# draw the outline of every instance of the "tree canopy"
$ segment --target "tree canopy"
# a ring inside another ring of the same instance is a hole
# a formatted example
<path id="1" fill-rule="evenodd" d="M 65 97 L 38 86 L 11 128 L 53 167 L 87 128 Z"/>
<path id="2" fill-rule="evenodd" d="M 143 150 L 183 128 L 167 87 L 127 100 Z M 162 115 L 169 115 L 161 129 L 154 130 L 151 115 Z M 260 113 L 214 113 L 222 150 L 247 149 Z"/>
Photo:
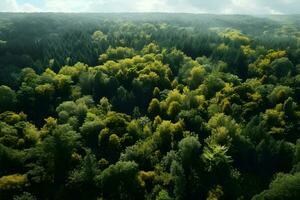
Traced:
<path id="1" fill-rule="evenodd" d="M 225 199 L 248 199 L 259 200 L 300 199 L 300 74 L 300 22 L 298 16 L 233 16 L 148 13 L 116 14 L 49 14 L 22 14 L 0 13 L 0 198 L 5 200 L 70 199 L 112 200 L 141 199 L 171 200 L 198 199 L 220 200 Z"/>

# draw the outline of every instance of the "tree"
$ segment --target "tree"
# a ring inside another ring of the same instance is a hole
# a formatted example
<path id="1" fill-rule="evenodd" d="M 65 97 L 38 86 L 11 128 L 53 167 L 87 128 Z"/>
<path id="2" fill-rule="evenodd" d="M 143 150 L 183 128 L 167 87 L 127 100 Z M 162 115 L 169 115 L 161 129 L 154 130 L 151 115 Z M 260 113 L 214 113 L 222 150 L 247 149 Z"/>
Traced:
<path id="1" fill-rule="evenodd" d="M 28 181 L 26 175 L 18 174 L 11 174 L 13 175 L 2 176 L 0 179 L 0 190 L 1 198 L 8 199 L 13 195 L 11 194 L 16 194 L 16 192 L 21 190 L 22 192 L 22 188 L 25 187 L 25 186 Z"/>
<path id="2" fill-rule="evenodd" d="M 289 118 L 294 118 L 295 116 L 296 111 L 295 113 L 295 111 L 297 107 L 297 103 L 296 103 L 292 100 L 294 99 L 290 97 L 286 100 L 285 101 L 283 105 L 283 109 L 285 113 L 285 115 Z"/>
<path id="3" fill-rule="evenodd" d="M 230 146 L 231 142 L 231 140 L 237 138 L 241 130 L 240 126 L 235 122 L 236 121 L 229 116 L 228 116 L 223 113 L 219 113 L 214 115 L 214 116 L 210 118 L 207 124 L 207 128 L 212 131 L 211 132 L 211 136 L 206 140 L 209 141 L 222 145 L 226 145 Z"/>
<path id="4" fill-rule="evenodd" d="M 226 154 L 228 150 L 228 147 L 215 144 L 208 144 L 204 149 L 203 151 L 202 158 L 204 162 L 206 165 L 206 170 L 209 172 L 217 172 L 218 174 L 222 172 L 222 170 L 224 170 L 228 169 L 229 166 L 232 161 L 231 157 L 227 155 Z"/>
<path id="5" fill-rule="evenodd" d="M 97 161 L 95 156 L 91 151 L 87 150 L 86 154 L 80 165 L 80 168 L 72 171 L 69 177 L 68 186 L 71 190 L 69 195 L 72 196 L 77 199 L 84 199 L 88 198 L 91 199 L 96 197 L 97 193 L 97 189 L 96 185 L 95 178 L 99 171 L 97 167 Z"/>
<path id="6" fill-rule="evenodd" d="M 116 111 L 127 113 L 131 113 L 133 110 L 135 103 L 135 97 L 133 93 L 131 92 L 129 92 L 122 86 L 117 89 L 116 93 L 112 99 L 112 103 L 113 107 Z"/>
<path id="7" fill-rule="evenodd" d="M 95 151 L 99 150 L 98 149 L 98 136 L 100 132 L 104 127 L 104 124 L 98 117 L 91 113 L 87 113 L 87 117 L 84 122 L 80 128 L 80 133 L 85 145 Z"/>
<path id="8" fill-rule="evenodd" d="M 148 108 L 148 112 L 152 118 L 153 117 L 154 117 L 160 114 L 160 103 L 158 99 L 154 98 L 153 98 L 150 103 Z"/>
<path id="9" fill-rule="evenodd" d="M 102 193 L 102 197 L 106 199 L 139 199 L 143 198 L 143 194 L 138 180 L 138 165 L 132 161 L 127 162 L 118 162 L 114 165 L 110 166 L 106 169 L 97 177 L 98 183 L 101 188 Z"/>
<path id="10" fill-rule="evenodd" d="M 172 119 L 176 118 L 176 117 L 179 113 L 181 110 L 181 105 L 176 101 L 172 102 L 171 102 L 167 111 L 167 115 L 169 115 Z"/>
<path id="11" fill-rule="evenodd" d="M 13 149 L 0 144 L 0 163 L 1 161 L 0 170 L 0 177 L 4 176 L 4 175 L 16 173 L 20 171 L 22 171 L 24 165 L 25 159 L 26 154 L 24 152 Z"/>
<path id="12" fill-rule="evenodd" d="M 184 177 L 184 171 L 182 167 L 177 161 L 173 161 L 171 165 L 171 175 L 173 176 L 174 182 L 174 195 L 176 200 L 181 200 L 185 199 L 186 195 L 186 180 Z"/>
<path id="13" fill-rule="evenodd" d="M 192 136 L 190 136 L 181 140 L 178 145 L 178 154 L 181 161 L 182 165 L 184 168 L 185 169 L 189 167 L 193 167 L 193 165 L 197 165 L 200 157 L 200 150 L 201 145 L 197 138 Z"/>
<path id="14" fill-rule="evenodd" d="M 180 141 L 178 145 L 177 159 L 171 163 L 171 174 L 173 175 L 175 187 L 174 190 L 176 199 L 193 199 L 201 196 L 202 190 L 202 183 L 200 180 L 201 173 L 200 166 L 201 161 L 200 160 L 201 148 L 200 150 L 201 145 L 197 138 L 192 136 L 188 136 Z"/>
<path id="15" fill-rule="evenodd" d="M 88 72 L 80 74 L 79 77 L 79 82 L 82 94 L 85 95 L 89 95 L 93 94 L 93 86 L 95 83 L 95 74 L 93 72 L 89 71 Z"/>
<path id="16" fill-rule="evenodd" d="M 166 190 L 161 190 L 156 197 L 156 199 L 154 200 L 172 200 L 172 198 L 171 198 Z"/>
<path id="17" fill-rule="evenodd" d="M 109 101 L 106 97 L 102 97 L 100 100 L 99 104 L 99 108 L 103 114 L 107 114 L 110 110 L 111 112 L 112 106 Z"/>
<path id="18" fill-rule="evenodd" d="M 67 123 L 76 128 L 78 128 L 83 122 L 86 116 L 87 112 L 88 106 L 84 100 L 84 98 L 82 98 L 83 101 L 80 101 L 80 99 L 75 102 L 71 101 L 66 101 L 62 103 L 56 108 L 56 112 L 57 112 L 59 117 L 59 121 L 62 123 Z"/>
<path id="19" fill-rule="evenodd" d="M 290 97 L 292 97 L 294 92 L 293 89 L 287 86 L 286 86 L 278 85 L 280 86 L 276 86 L 268 97 L 271 103 L 275 105 L 279 103 L 283 103 L 284 101 Z"/>
<path id="20" fill-rule="evenodd" d="M 107 37 L 102 31 L 98 30 L 94 32 L 92 36 L 93 41 L 97 43 L 99 43 L 106 42 L 107 41 Z"/>
<path id="21" fill-rule="evenodd" d="M 72 161 L 72 155 L 78 145 L 79 134 L 74 131 L 70 125 L 64 124 L 66 125 L 58 125 L 52 132 L 49 136 L 44 139 L 43 143 L 42 143 L 30 153 L 29 158 L 37 158 L 37 160 L 34 164 L 30 165 L 31 168 L 28 173 L 28 178 L 33 185 L 33 188 L 38 187 L 39 190 L 43 190 L 49 186 L 54 189 L 59 189 L 66 183 L 68 172 L 70 169 Z M 55 192 L 53 191 L 45 190 L 48 192 Z M 63 194 L 57 193 L 55 195 L 61 195 Z"/>
<path id="22" fill-rule="evenodd" d="M 20 195 L 18 195 L 14 196 L 13 200 L 36 200 L 36 197 L 31 194 L 27 192 L 25 192 Z"/>
<path id="23" fill-rule="evenodd" d="M 287 174 L 279 173 L 276 177 L 271 183 L 269 187 L 269 189 L 265 190 L 261 193 L 257 195 L 256 195 L 251 199 L 256 200 L 261 200 L 265 199 L 276 200 L 289 200 L 298 199 L 300 196 L 300 173 L 291 174 Z"/>
<path id="24" fill-rule="evenodd" d="M 183 64 L 185 57 L 184 53 L 181 51 L 177 49 L 173 49 L 170 51 L 164 50 L 163 53 L 163 62 L 170 65 L 170 67 L 172 71 L 175 76 L 178 74 L 180 66 Z"/>
<path id="25" fill-rule="evenodd" d="M 178 142 L 182 139 L 183 135 L 183 129 L 181 121 L 174 124 L 169 121 L 162 121 L 162 123 L 158 125 L 158 126 L 155 133 L 155 141 L 157 144 L 162 153 L 165 153 L 171 150 L 176 144 Z"/>
<path id="26" fill-rule="evenodd" d="M 216 92 L 220 91 L 225 85 L 225 82 L 221 79 L 215 74 L 211 74 L 213 75 L 209 75 L 204 81 L 204 83 L 203 88 L 205 92 L 205 96 L 208 98 L 210 98 L 214 96 Z"/>
<path id="27" fill-rule="evenodd" d="M 105 54 L 100 55 L 99 60 L 102 64 L 103 63 L 110 60 L 116 61 L 121 59 L 130 58 L 134 56 L 134 49 L 126 47 L 124 47 L 110 48 L 112 47 L 108 48 Z"/>
<path id="28" fill-rule="evenodd" d="M 8 111 L 10 110 L 14 110 L 17 102 L 16 93 L 10 88 L 6 86 L 2 85 L 1 87 L 0 85 L 0 112 Z"/>
<path id="29" fill-rule="evenodd" d="M 204 68 L 205 67 L 199 66 L 198 67 L 194 67 L 190 72 L 190 74 L 188 78 L 187 77 L 187 82 L 191 89 L 196 89 L 203 81 L 206 74 L 206 72 Z"/>
<path id="30" fill-rule="evenodd" d="M 224 194 L 223 190 L 222 192 L 222 187 L 218 185 L 217 187 L 209 191 L 208 194 L 207 200 L 217 200 L 221 199 L 221 198 Z"/>
<path id="31" fill-rule="evenodd" d="M 293 69 L 293 65 L 291 61 L 288 58 L 284 57 L 282 58 L 281 58 L 274 60 L 271 64 L 272 69 L 273 67 L 274 73 L 278 78 L 280 78 L 286 76 L 290 73 L 291 73 L 292 69 Z"/>
<path id="32" fill-rule="evenodd" d="M 145 46 L 144 47 L 141 52 L 144 54 L 151 54 L 149 53 L 158 54 L 160 52 L 160 48 L 159 45 L 158 45 L 154 43 L 151 43 Z"/>

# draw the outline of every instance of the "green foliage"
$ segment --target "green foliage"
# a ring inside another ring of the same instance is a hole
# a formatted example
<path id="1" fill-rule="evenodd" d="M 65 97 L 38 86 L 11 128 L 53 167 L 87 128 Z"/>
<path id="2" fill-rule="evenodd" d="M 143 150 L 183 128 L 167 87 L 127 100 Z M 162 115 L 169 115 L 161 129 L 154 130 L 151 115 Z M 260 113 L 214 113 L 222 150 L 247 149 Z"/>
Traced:
<path id="1" fill-rule="evenodd" d="M 37 147 L 30 157 L 34 157 L 38 156 L 37 162 L 38 166 L 34 165 L 32 166 L 33 168 L 29 171 L 30 177 L 29 175 L 30 180 L 34 183 L 43 183 L 43 181 L 50 181 L 53 185 L 58 185 L 65 182 L 67 175 L 68 171 L 72 163 L 72 155 L 74 151 L 78 144 L 79 134 L 72 130 L 71 126 L 67 124 L 63 125 L 59 125 L 52 131 L 50 136 L 46 137 L 44 141 L 39 145 Z M 41 177 L 40 170 L 45 170 L 49 173 L 44 177 Z"/>
<path id="2" fill-rule="evenodd" d="M 23 168 L 24 162 L 25 152 L 22 152 L 5 146 L 1 144 L 0 145 L 0 163 L 1 161 L 0 170 L 0 176 L 13 173 L 18 171 Z"/>
<path id="3" fill-rule="evenodd" d="M 112 165 L 106 169 L 97 177 L 99 186 L 101 187 L 103 198 L 108 199 L 138 199 L 142 196 L 141 190 L 137 176 L 138 174 L 138 165 L 134 162 L 118 162 L 114 165 Z"/>
<path id="4" fill-rule="evenodd" d="M 95 31 L 92 36 L 92 39 L 95 41 L 93 42 L 101 43 L 107 40 L 107 37 L 102 31 L 98 30 L 99 31 Z"/>
<path id="5" fill-rule="evenodd" d="M 230 166 L 229 165 L 232 161 L 231 157 L 227 155 L 226 154 L 228 150 L 228 148 L 224 146 L 221 146 L 217 144 L 208 144 L 204 149 L 202 156 L 204 163 L 206 163 L 207 172 L 208 171 L 210 172 L 216 169 L 221 170 L 222 170 L 222 168 L 226 169 L 226 166 Z"/>
<path id="6" fill-rule="evenodd" d="M 276 86 L 268 97 L 271 103 L 275 104 L 280 103 L 282 103 L 287 99 L 293 95 L 293 89 L 287 86 L 277 86 L 277 88 Z"/>
<path id="7" fill-rule="evenodd" d="M 219 16 L 184 14 L 143 14 L 139 13 L 123 14 L 18 14 L 0 13 L 0 195 L 0 199 L 32 200 L 37 199 L 153 199 L 161 200 L 182 199 L 299 199 L 300 143 L 299 135 L 300 125 L 300 113 L 299 108 L 300 96 L 299 21 L 297 16 Z"/>
<path id="8" fill-rule="evenodd" d="M 206 74 L 206 73 L 205 69 L 201 66 L 197 67 L 194 67 L 190 72 L 190 76 L 189 76 L 187 81 L 191 89 L 194 89 L 198 87 L 203 81 Z"/>
<path id="9" fill-rule="evenodd" d="M 217 200 L 221 198 L 224 194 L 222 190 L 222 187 L 218 185 L 216 188 L 210 191 L 209 191 L 208 195 L 207 200 Z"/>
<path id="10" fill-rule="evenodd" d="M 12 174 L 14 175 L 2 176 L 0 179 L 0 191 L 11 190 L 15 190 L 19 188 L 24 186 L 25 185 L 27 181 L 27 177 L 24 175 L 16 174 Z"/>
<path id="11" fill-rule="evenodd" d="M 24 192 L 23 194 L 15 196 L 13 200 L 36 200 L 36 198 L 31 194 L 27 192 Z"/>
<path id="12" fill-rule="evenodd" d="M 15 90 L 14 92 L 11 88 L 2 85 L 1 87 L 0 85 L 0 112 L 1 112 L 13 109 L 14 108 L 16 103 L 17 103 L 16 95 Z"/>
<path id="13" fill-rule="evenodd" d="M 161 190 L 156 198 L 156 200 L 172 200 L 172 198 L 171 198 L 166 190 Z"/>
<path id="14" fill-rule="evenodd" d="M 181 122 L 173 123 L 169 121 L 162 121 L 158 126 L 155 133 L 155 141 L 162 152 L 166 152 L 170 151 L 183 136 L 183 126 Z"/>
<path id="15" fill-rule="evenodd" d="M 185 187 L 186 181 L 184 177 L 184 171 L 182 167 L 178 162 L 174 161 L 171 166 L 171 170 L 170 170 L 174 180 L 174 195 L 178 200 L 183 199 L 185 198 L 186 190 L 185 192 Z"/>
<path id="16" fill-rule="evenodd" d="M 73 198 L 81 199 L 92 198 L 97 194 L 96 189 L 97 191 L 95 176 L 99 174 L 99 171 L 97 167 L 97 160 L 95 156 L 89 151 L 87 151 L 86 155 L 82 160 L 79 168 L 72 171 L 69 176 L 68 187 L 75 192 L 69 195 L 75 197 Z"/>
<path id="17" fill-rule="evenodd" d="M 204 80 L 204 84 L 202 85 L 204 92 L 204 93 L 208 99 L 214 96 L 216 92 L 220 91 L 225 85 L 224 81 L 215 75 L 213 74 L 211 75 L 210 75 Z"/>
<path id="18" fill-rule="evenodd" d="M 134 50 L 130 48 L 122 47 L 119 47 L 115 48 L 108 48 L 108 49 L 105 54 L 100 55 L 99 60 L 102 64 L 103 63 L 109 60 L 117 60 L 122 59 L 129 58 L 134 56 Z"/>
<path id="19" fill-rule="evenodd" d="M 274 60 L 271 64 L 272 69 L 273 67 L 274 73 L 277 77 L 282 77 L 287 76 L 290 72 L 291 74 L 291 72 L 293 68 L 293 64 L 288 58 L 284 57 L 285 58 L 281 58 Z"/>
<path id="20" fill-rule="evenodd" d="M 153 116 L 156 116 L 160 114 L 160 103 L 158 99 L 154 98 L 153 98 L 150 103 L 148 108 L 148 112 L 151 116 L 155 117 Z"/>
<path id="21" fill-rule="evenodd" d="M 102 97 L 104 98 L 101 98 L 99 104 L 99 108 L 101 111 L 102 112 L 105 114 L 106 114 L 110 111 L 111 111 L 112 106 L 109 102 L 109 101 L 106 97 Z"/>
<path id="22" fill-rule="evenodd" d="M 190 137 L 187 137 L 181 140 L 178 145 L 179 151 L 178 149 L 178 154 L 184 167 L 192 166 L 193 164 L 197 163 L 198 158 L 200 158 L 200 150 L 201 145 L 197 138 L 195 137 Z"/>
<path id="23" fill-rule="evenodd" d="M 298 199 L 300 196 L 300 192 L 299 194 L 300 188 L 300 173 L 295 173 L 297 174 L 278 174 L 275 179 L 271 183 L 268 190 L 265 190 L 261 193 L 260 194 L 253 197 L 254 200 L 266 199 L 275 200 L 288 199 L 286 200 Z"/>

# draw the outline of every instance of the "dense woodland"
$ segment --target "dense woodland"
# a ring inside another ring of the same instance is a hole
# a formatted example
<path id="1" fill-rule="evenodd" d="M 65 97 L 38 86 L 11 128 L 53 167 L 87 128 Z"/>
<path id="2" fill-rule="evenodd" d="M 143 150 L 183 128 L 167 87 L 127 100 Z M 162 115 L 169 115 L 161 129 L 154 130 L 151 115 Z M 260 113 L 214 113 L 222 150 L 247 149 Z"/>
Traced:
<path id="1" fill-rule="evenodd" d="M 227 199 L 252 200 L 291 200 L 300 199 L 300 16 L 250 16 L 174 14 L 20 14 L 0 13 L 0 199 L 7 200 L 119 200 L 149 199 L 162 200 L 191 200 L 195 199 L 218 200 Z"/>

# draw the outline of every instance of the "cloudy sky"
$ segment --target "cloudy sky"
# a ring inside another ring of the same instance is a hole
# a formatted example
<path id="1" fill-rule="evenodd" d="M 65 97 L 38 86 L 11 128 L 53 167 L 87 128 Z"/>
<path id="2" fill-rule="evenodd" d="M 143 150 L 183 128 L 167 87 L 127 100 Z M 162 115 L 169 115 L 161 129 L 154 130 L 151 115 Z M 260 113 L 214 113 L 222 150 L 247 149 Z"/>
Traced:
<path id="1" fill-rule="evenodd" d="M 235 14 L 300 14 L 300 0 L 0 0 L 0 12 L 76 12 L 174 12 L 197 13 Z"/>

